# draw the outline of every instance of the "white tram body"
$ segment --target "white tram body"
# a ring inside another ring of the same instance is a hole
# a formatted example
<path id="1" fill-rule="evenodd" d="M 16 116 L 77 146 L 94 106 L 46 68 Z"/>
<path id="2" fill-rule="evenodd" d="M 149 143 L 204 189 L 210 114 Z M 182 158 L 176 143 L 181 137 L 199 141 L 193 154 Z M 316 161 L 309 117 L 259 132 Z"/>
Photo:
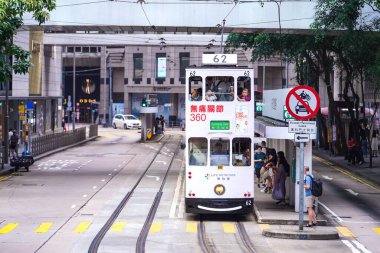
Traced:
<path id="1" fill-rule="evenodd" d="M 249 213 L 253 210 L 254 190 L 254 166 L 253 162 L 254 150 L 254 121 L 253 70 L 248 68 L 215 64 L 186 69 L 186 147 L 185 151 L 186 161 L 186 179 L 185 200 L 186 212 L 191 213 Z M 208 59 L 219 60 L 227 59 L 232 55 L 207 55 Z"/>

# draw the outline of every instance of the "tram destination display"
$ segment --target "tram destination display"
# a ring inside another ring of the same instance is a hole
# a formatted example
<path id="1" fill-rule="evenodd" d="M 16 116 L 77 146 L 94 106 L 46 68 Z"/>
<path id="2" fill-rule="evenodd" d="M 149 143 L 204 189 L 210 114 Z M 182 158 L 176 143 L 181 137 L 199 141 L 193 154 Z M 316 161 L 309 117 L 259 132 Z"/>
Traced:
<path id="1" fill-rule="evenodd" d="M 210 121 L 210 130 L 230 130 L 230 121 L 225 120 L 223 121 L 212 121 L 214 120 Z"/>

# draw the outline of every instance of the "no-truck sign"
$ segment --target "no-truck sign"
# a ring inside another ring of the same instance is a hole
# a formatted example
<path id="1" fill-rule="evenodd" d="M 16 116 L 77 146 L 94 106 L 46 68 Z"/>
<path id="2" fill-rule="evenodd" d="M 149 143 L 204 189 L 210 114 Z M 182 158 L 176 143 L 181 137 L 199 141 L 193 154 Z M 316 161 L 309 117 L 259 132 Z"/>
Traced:
<path id="1" fill-rule="evenodd" d="M 320 100 L 319 96 L 316 91 L 312 88 L 308 86 L 298 86 L 290 90 L 286 98 L 286 107 L 290 115 L 292 115 L 295 119 L 300 120 L 307 120 L 314 117 L 317 113 L 320 107 Z"/>

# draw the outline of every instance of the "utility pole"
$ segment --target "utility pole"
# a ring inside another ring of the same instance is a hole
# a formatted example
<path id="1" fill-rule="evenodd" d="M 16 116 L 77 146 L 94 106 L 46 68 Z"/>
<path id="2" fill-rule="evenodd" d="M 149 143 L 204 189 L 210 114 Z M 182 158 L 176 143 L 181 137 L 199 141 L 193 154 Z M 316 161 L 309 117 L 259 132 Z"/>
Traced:
<path id="1" fill-rule="evenodd" d="M 221 44 L 220 46 L 221 50 L 222 55 L 223 53 L 223 43 L 224 29 L 226 20 L 224 18 L 223 20 L 221 34 Z"/>
<path id="2" fill-rule="evenodd" d="M 112 116 L 113 114 L 112 101 L 113 103 L 112 96 L 113 83 L 112 64 L 111 59 L 109 58 L 109 90 L 109 126 L 112 126 Z"/>
<path id="3" fill-rule="evenodd" d="M 107 79 L 106 81 L 107 73 L 107 51 L 105 54 L 105 72 L 104 77 L 103 94 L 104 97 L 103 102 L 103 119 L 102 121 L 103 127 L 106 127 L 106 93 L 107 95 L 106 89 L 106 85 Z"/>
<path id="4" fill-rule="evenodd" d="M 5 102 L 6 106 L 5 117 L 5 140 L 5 144 L 4 163 L 8 163 L 9 144 L 9 93 L 9 81 L 7 80 L 4 81 L 5 87 Z M 4 61 L 7 65 L 8 62 L 8 59 L 6 54 L 4 50 Z"/>
<path id="5" fill-rule="evenodd" d="M 75 91 L 76 87 L 76 52 L 75 54 L 76 49 L 74 46 L 73 68 L 73 94 L 72 111 L 72 122 L 73 130 L 75 130 L 75 124 L 76 108 L 75 109 L 76 105 Z"/>

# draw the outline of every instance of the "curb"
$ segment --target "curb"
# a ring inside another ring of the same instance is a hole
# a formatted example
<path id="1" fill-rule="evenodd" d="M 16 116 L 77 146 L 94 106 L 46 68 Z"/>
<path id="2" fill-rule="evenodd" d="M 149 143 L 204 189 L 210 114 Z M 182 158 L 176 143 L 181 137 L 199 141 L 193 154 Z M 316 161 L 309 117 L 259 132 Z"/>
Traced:
<path id="1" fill-rule="evenodd" d="M 335 231 L 325 231 L 319 232 L 310 230 L 308 231 L 288 231 L 276 229 L 264 229 L 262 233 L 264 236 L 269 237 L 283 239 L 305 240 L 335 240 L 339 239 L 339 234 Z"/>

